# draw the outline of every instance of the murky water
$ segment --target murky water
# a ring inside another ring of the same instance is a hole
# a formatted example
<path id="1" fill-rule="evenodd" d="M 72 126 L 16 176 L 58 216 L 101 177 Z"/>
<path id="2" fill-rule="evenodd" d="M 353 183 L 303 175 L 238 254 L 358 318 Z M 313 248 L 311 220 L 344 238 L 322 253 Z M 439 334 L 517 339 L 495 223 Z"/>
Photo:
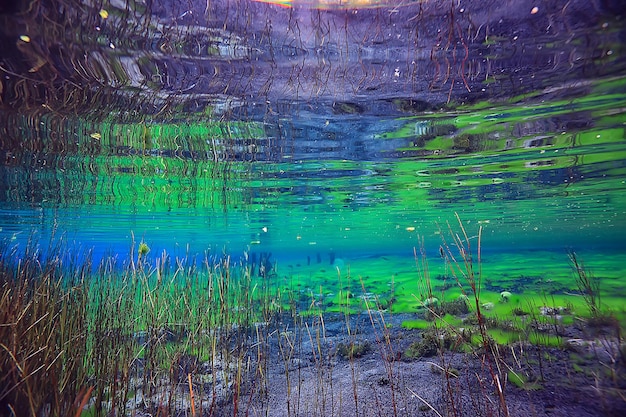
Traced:
<path id="1" fill-rule="evenodd" d="M 606 277 L 621 282 L 626 226 L 626 78 L 623 42 L 626 31 L 620 2 L 557 1 L 537 4 L 529 1 L 301 2 L 238 2 L 53 2 L 57 7 L 38 5 L 2 10 L 1 108 L 0 145 L 0 235 L 5 241 L 25 244 L 31 238 L 43 245 L 62 235 L 70 245 L 94 249 L 96 256 L 111 252 L 126 256 L 134 242 L 145 241 L 156 255 L 165 250 L 174 255 L 228 252 L 239 258 L 244 252 L 270 255 L 284 274 L 297 265 L 317 268 L 337 260 L 356 265 L 368 258 L 379 263 L 362 266 L 387 276 L 399 265 L 381 267 L 381 259 L 393 259 L 413 270 L 413 250 L 423 238 L 426 250 L 436 259 L 441 239 L 458 214 L 472 236 L 482 227 L 483 254 L 504 269 L 514 259 L 530 266 L 563 265 L 559 276 L 569 275 L 565 250 L 571 247 L 597 261 Z"/>

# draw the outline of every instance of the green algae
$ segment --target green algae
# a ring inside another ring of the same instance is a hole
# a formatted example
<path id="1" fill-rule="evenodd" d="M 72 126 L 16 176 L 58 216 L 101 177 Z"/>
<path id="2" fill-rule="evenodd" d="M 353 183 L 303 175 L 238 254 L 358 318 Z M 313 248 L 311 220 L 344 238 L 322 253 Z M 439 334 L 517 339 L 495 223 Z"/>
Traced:
<path id="1" fill-rule="evenodd" d="M 415 329 L 424 330 L 430 328 L 432 325 L 432 323 L 428 321 L 421 319 L 415 319 L 413 320 L 406 320 L 402 322 L 402 328 L 408 329 L 411 330 Z"/>
<path id="2" fill-rule="evenodd" d="M 518 331 L 508 331 L 500 329 L 489 329 L 487 333 L 497 344 L 505 346 L 518 342 L 522 339 L 522 334 Z M 482 340 L 474 340 L 474 344 L 478 344 L 482 343 Z"/>
<path id="3" fill-rule="evenodd" d="M 462 322 L 461 318 L 457 317 L 448 314 L 442 317 L 432 320 L 418 319 L 410 320 L 406 320 L 402 322 L 402 327 L 406 329 L 420 329 L 422 330 L 432 328 L 446 328 L 457 327 L 461 326 L 463 322 Z"/>
<path id="4" fill-rule="evenodd" d="M 561 348 L 563 347 L 563 340 L 561 337 L 549 334 L 531 333 L 528 336 L 528 340 L 531 344 L 548 347 Z"/>
<path id="5" fill-rule="evenodd" d="M 482 273 L 483 277 L 481 303 L 494 303 L 493 309 L 486 314 L 509 315 L 516 307 L 528 310 L 531 305 L 533 310 L 545 305 L 566 307 L 569 303 L 578 315 L 585 309 L 582 298 L 577 295 L 577 289 L 565 253 L 539 251 L 527 252 L 521 251 L 517 253 L 495 253 L 483 256 Z M 346 266 L 350 271 L 350 277 L 341 278 L 343 285 L 349 285 L 356 299 L 364 290 L 382 297 L 392 292 L 397 299 L 393 307 L 398 308 L 399 303 L 416 308 L 420 305 L 418 300 L 428 298 L 428 294 L 421 294 L 419 273 L 409 264 L 413 262 L 410 258 L 386 256 L 378 258 L 364 259 L 345 259 Z M 587 266 L 602 276 L 602 287 L 611 290 L 603 300 L 620 311 L 619 301 L 624 290 L 620 285 L 623 276 L 626 276 L 626 260 L 622 254 L 597 254 L 585 257 Z M 329 267 L 317 265 L 293 267 L 293 282 L 305 284 L 312 288 L 324 287 L 329 291 L 337 294 L 339 282 L 336 271 Z M 440 288 L 439 292 L 433 290 L 433 295 L 444 301 L 452 301 L 461 295 L 462 291 L 453 279 L 437 276 L 431 279 L 432 288 Z M 431 260 L 431 273 L 437 273 L 438 267 L 445 271 L 445 265 Z M 512 292 L 509 301 L 505 303 L 501 302 L 501 291 Z"/>
<path id="6" fill-rule="evenodd" d="M 508 370 L 507 377 L 508 381 L 517 387 L 524 390 L 529 391 L 534 391 L 539 390 L 543 388 L 541 384 L 537 382 L 529 382 L 527 377 L 523 373 L 512 371 L 514 370 Z"/>
<path id="7" fill-rule="evenodd" d="M 552 101 L 545 103 L 539 102 L 531 103 L 532 94 L 526 94 L 522 97 L 512 99 L 512 103 L 519 104 L 493 105 L 486 109 L 484 103 L 465 107 L 452 118 L 449 113 L 439 116 L 435 115 L 421 116 L 407 119 L 407 124 L 397 131 L 388 133 L 384 137 L 391 138 L 411 137 L 415 134 L 413 126 L 415 123 L 438 122 L 442 119 L 452 123 L 457 133 L 452 135 L 448 134 L 438 135 L 427 139 L 420 145 L 416 142 L 403 150 L 410 151 L 416 147 L 434 152 L 427 157 L 440 158 L 455 154 L 464 149 L 476 152 L 503 152 L 521 154 L 531 152 L 539 146 L 535 145 L 528 146 L 527 143 L 541 142 L 541 147 L 560 148 L 564 149 L 573 146 L 579 139 L 578 133 L 555 132 L 538 140 L 536 135 L 521 136 L 514 134 L 513 129 L 517 124 L 544 119 L 578 111 L 595 112 L 596 118 L 602 118 L 614 108 L 623 107 L 625 102 L 622 94 L 612 92 L 607 95 L 607 87 L 600 82 L 588 87 L 593 91 L 585 96 L 570 100 Z M 591 138 L 595 146 L 604 135 L 609 140 L 619 142 L 623 135 L 623 129 L 609 129 L 603 133 L 583 132 Z M 617 88 L 623 89 L 625 83 L 623 79 L 608 81 Z M 582 146 L 589 143 L 583 135 L 580 139 Z M 607 124 L 616 124 L 619 120 L 612 122 L 607 120 Z M 481 149 L 470 149 L 479 144 Z M 537 93 L 538 98 L 544 93 Z"/>
<path id="8" fill-rule="evenodd" d="M 563 337 L 551 334 L 563 326 L 580 325 L 580 320 L 586 320 L 590 314 L 576 287 L 565 253 L 534 251 L 502 254 L 495 253 L 483 257 L 482 273 L 484 277 L 479 302 L 488 326 L 488 336 L 496 343 L 502 345 L 524 342 L 546 347 L 563 347 Z M 432 329 L 467 329 L 472 336 L 469 346 L 482 346 L 483 341 L 466 318 L 475 312 L 475 303 L 471 293 L 468 305 L 468 313 L 454 315 L 442 313 L 442 317 L 426 320 L 430 313 L 419 301 L 435 295 L 440 301 L 435 310 L 458 299 L 468 290 L 460 288 L 452 278 L 438 275 L 431 278 L 432 293 L 425 292 L 419 273 L 406 266 L 407 258 L 387 256 L 365 259 L 343 259 L 345 271 L 351 271 L 349 276 L 342 277 L 340 282 L 333 270 L 314 265 L 299 268 L 314 270 L 318 273 L 303 273 L 303 284 L 321 283 L 329 296 L 325 297 L 324 312 L 340 312 L 356 314 L 370 310 L 380 310 L 392 313 L 414 313 L 417 317 L 403 321 L 402 329 L 428 331 Z M 593 256 L 586 255 L 586 264 L 601 274 L 611 293 L 603 297 L 603 311 L 614 316 L 624 326 L 624 310 L 621 301 L 625 295 L 619 285 L 626 272 L 624 255 L 598 253 Z M 430 263 L 431 275 L 445 266 L 432 259 Z M 510 292 L 507 302 L 502 299 L 502 291 Z M 536 326 L 543 327 L 549 331 L 538 331 Z"/>

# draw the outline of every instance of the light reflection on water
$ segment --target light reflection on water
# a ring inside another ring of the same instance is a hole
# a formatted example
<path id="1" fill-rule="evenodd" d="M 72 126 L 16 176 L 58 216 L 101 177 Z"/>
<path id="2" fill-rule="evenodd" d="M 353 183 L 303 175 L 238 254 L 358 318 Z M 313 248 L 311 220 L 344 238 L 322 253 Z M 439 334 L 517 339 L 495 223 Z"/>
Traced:
<path id="1" fill-rule="evenodd" d="M 106 11 L 87 7 L 63 16 L 50 13 L 64 31 L 41 26 L 38 13 L 20 15 L 28 27 L 42 27 L 43 34 L 31 33 L 27 43 L 14 25 L 3 25 L 9 49 L 0 69 L 3 73 L 0 185 L 0 236 L 12 242 L 26 242 L 31 236 L 45 244 L 53 235 L 102 252 L 127 253 L 133 238 L 149 242 L 157 254 L 164 248 L 175 254 L 251 250 L 292 258 L 331 253 L 365 256 L 392 253 L 411 256 L 420 235 L 434 252 L 440 244 L 440 233 L 457 213 L 473 229 L 483 226 L 486 249 L 505 252 L 523 248 L 561 250 L 569 245 L 594 249 L 624 249 L 626 147 L 624 137 L 623 23 L 612 9 L 601 10 L 579 2 L 529 15 L 530 2 L 478 2 L 458 7 L 439 1 L 415 2 L 397 8 L 376 1 L 377 8 L 317 8 L 310 2 L 295 2 L 290 10 L 261 2 L 211 2 L 202 5 L 165 1 Z M 69 42 L 64 33 L 79 33 L 80 42 Z M 68 45 L 62 55 L 52 44 Z"/>
<path id="2" fill-rule="evenodd" d="M 455 145 L 453 137 L 439 153 L 428 151 L 430 138 L 420 142 L 420 135 L 401 136 L 403 126 L 423 122 L 402 120 L 382 124 L 394 128 L 369 141 L 391 142 L 373 146 L 377 151 L 357 153 L 350 149 L 350 142 L 360 142 L 348 131 L 334 149 L 323 141 L 305 141 L 305 146 L 328 148 L 328 154 L 293 150 L 278 161 L 272 160 L 277 153 L 255 154 L 253 162 L 242 157 L 240 162 L 215 159 L 212 149 L 188 145 L 182 153 L 158 146 L 171 142 L 154 138 L 150 150 L 139 148 L 129 139 L 122 153 L 116 144 L 88 155 L 76 151 L 44 152 L 50 143 L 42 142 L 43 152 L 24 152 L 20 158 L 37 161 L 29 169 L 23 162 L 4 167 L 4 210 L 2 236 L 25 241 L 35 229 L 44 242 L 54 233 L 72 242 L 96 247 L 98 253 L 113 250 L 125 253 L 131 245 L 131 234 L 173 254 L 200 253 L 207 249 L 240 253 L 246 250 L 266 251 L 292 258 L 312 253 L 341 252 L 359 255 L 394 253 L 410 254 L 420 235 L 435 249 L 439 244 L 438 232 L 458 213 L 469 225 L 484 227 L 485 247 L 551 249 L 582 245 L 588 248 L 609 248 L 623 245 L 624 183 L 624 158 L 623 127 L 610 125 L 564 132 L 540 131 L 541 125 L 554 126 L 553 114 L 546 119 L 538 119 L 511 136 L 511 126 L 522 122 L 499 116 L 499 125 L 484 134 L 483 151 L 470 151 Z M 510 139 L 484 145 L 490 138 L 500 134 Z M 167 128 L 157 126 L 150 129 L 164 132 Z M 260 142 L 271 143 L 273 138 L 260 138 Z M 382 135 L 397 135 L 397 139 L 385 139 Z M 412 153 L 411 145 L 423 154 Z M 190 136 L 187 143 L 198 142 Z M 561 116 L 560 123 L 570 123 Z"/>

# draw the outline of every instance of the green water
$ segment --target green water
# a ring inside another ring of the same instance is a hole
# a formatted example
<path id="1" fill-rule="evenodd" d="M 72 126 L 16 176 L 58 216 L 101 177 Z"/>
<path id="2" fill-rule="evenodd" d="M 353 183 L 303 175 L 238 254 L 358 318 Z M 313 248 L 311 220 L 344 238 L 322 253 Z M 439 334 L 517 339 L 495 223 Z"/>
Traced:
<path id="1" fill-rule="evenodd" d="M 626 279 L 623 266 L 626 243 L 626 82 L 622 47 L 623 23 L 611 10 L 594 10 L 584 25 L 575 16 L 587 6 L 576 3 L 560 12 L 519 13 L 497 6 L 489 14 L 481 4 L 452 13 L 435 2 L 361 9 L 315 7 L 305 2 L 290 9 L 253 1 L 225 7 L 220 1 L 186 10 L 170 1 L 152 9 L 133 2 L 131 8 L 75 9 L 76 17 L 52 14 L 65 32 L 41 24 L 41 15 L 32 9 L 19 15 L 25 26 L 7 26 L 3 34 L 13 47 L 4 54 L 0 180 L 0 239 L 23 248 L 29 241 L 43 248 L 61 238 L 71 250 L 92 250 L 96 259 L 111 253 L 126 259 L 141 240 L 151 247 L 148 257 L 155 259 L 164 251 L 173 256 L 231 255 L 235 261 L 264 258 L 277 281 L 317 300 L 328 311 L 338 311 L 346 304 L 363 307 L 364 292 L 392 302 L 393 311 L 416 311 L 423 294 L 414 250 L 422 245 L 431 263 L 433 283 L 448 274 L 438 251 L 444 240 L 451 243 L 450 227 L 458 233 L 457 213 L 474 244 L 481 230 L 483 300 L 495 303 L 494 314 L 506 313 L 526 293 L 536 304 L 581 305 L 566 252 L 574 249 L 601 279 L 606 303 L 620 310 Z M 500 291 L 511 291 L 515 298 L 506 305 L 499 303 Z M 56 42 L 73 46 L 63 55 L 51 46 Z M 461 292 L 453 285 L 440 297 L 453 298 Z M 76 29 L 80 42 L 65 37 Z M 355 295 L 344 303 L 342 291 Z M 450 26 L 435 23 L 456 19 Z"/>

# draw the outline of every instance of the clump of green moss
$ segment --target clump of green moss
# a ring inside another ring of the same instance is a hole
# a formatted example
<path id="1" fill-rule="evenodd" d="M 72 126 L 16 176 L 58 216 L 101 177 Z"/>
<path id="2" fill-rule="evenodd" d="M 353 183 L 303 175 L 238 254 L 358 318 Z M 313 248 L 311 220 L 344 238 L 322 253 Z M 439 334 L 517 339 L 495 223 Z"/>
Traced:
<path id="1" fill-rule="evenodd" d="M 451 331 L 447 329 L 441 329 L 431 328 L 424 331 L 421 335 L 421 339 L 412 343 L 404 352 L 405 359 L 418 359 L 424 357 L 431 357 L 437 354 L 440 349 L 444 351 L 446 350 L 459 351 L 468 340 L 464 331 L 460 333 Z"/>
<path id="2" fill-rule="evenodd" d="M 461 316 L 469 313 L 469 308 L 467 298 L 463 297 L 460 297 L 452 301 L 444 301 L 440 303 L 435 304 L 429 307 L 425 313 L 426 320 L 431 321 L 439 317 L 447 315 L 457 316 Z"/>
<path id="3" fill-rule="evenodd" d="M 383 298 L 378 301 L 378 309 L 381 310 L 387 310 L 391 309 L 393 305 L 396 301 L 396 297 L 390 297 L 392 298 L 388 299 Z"/>
<path id="4" fill-rule="evenodd" d="M 424 338 L 423 336 L 422 340 L 414 342 L 406 349 L 404 353 L 404 357 L 408 359 L 418 359 L 424 357 L 431 357 L 437 354 L 438 348 L 437 342 L 429 338 Z"/>
<path id="5" fill-rule="evenodd" d="M 144 242 L 143 241 L 139 244 L 138 249 L 138 254 L 139 258 L 140 258 L 148 254 L 150 250 L 149 246 Z"/>
<path id="6" fill-rule="evenodd" d="M 524 384 L 526 383 L 526 379 L 522 374 L 514 372 L 512 370 L 508 372 L 508 379 L 511 383 L 519 388 L 523 388 Z"/>
<path id="7" fill-rule="evenodd" d="M 460 374 L 460 371 L 456 368 L 451 367 L 443 368 L 440 366 L 433 363 L 432 365 L 431 363 L 431 371 L 436 374 L 441 374 L 445 373 L 447 377 L 458 378 Z"/>
<path id="8" fill-rule="evenodd" d="M 519 307 L 515 307 L 511 312 L 513 316 L 525 316 L 529 314 L 528 312 L 523 309 Z"/>
<path id="9" fill-rule="evenodd" d="M 490 316 L 483 316 L 483 322 L 486 328 L 491 329 L 500 329 L 506 331 L 519 331 L 518 327 L 510 320 L 500 319 L 496 317 Z M 478 326 L 479 322 L 478 318 L 476 314 L 472 314 L 463 319 L 463 324 L 469 325 Z"/>
<path id="10" fill-rule="evenodd" d="M 412 320 L 406 320 L 402 322 L 402 328 L 407 329 L 427 329 L 431 324 L 428 322 L 424 320 L 420 319 L 416 319 Z"/>
<path id="11" fill-rule="evenodd" d="M 468 302 L 467 298 L 460 297 L 454 300 L 442 303 L 443 314 L 448 314 L 457 316 L 462 315 L 469 313 L 469 309 Z"/>
<path id="12" fill-rule="evenodd" d="M 616 329 L 616 332 L 619 328 L 619 323 L 617 319 L 613 315 L 609 314 L 603 312 L 589 318 L 586 322 L 589 327 L 593 329 L 610 330 Z"/>
<path id="13" fill-rule="evenodd" d="M 422 308 L 423 307 L 424 307 L 428 309 L 433 309 L 438 308 L 440 304 L 440 300 L 438 298 L 434 297 L 430 297 L 425 299 L 420 302 Z"/>
<path id="14" fill-rule="evenodd" d="M 362 357 L 364 355 L 369 351 L 370 347 L 370 343 L 366 341 L 360 342 L 356 341 L 352 341 L 348 343 L 340 343 L 337 347 L 337 354 L 344 359 L 348 360 Z"/>
<path id="15" fill-rule="evenodd" d="M 542 385 L 537 382 L 529 382 L 527 378 L 524 374 L 517 372 L 512 371 L 514 370 L 509 370 L 507 376 L 509 382 L 521 389 L 528 391 L 534 391 L 542 389 Z"/>

